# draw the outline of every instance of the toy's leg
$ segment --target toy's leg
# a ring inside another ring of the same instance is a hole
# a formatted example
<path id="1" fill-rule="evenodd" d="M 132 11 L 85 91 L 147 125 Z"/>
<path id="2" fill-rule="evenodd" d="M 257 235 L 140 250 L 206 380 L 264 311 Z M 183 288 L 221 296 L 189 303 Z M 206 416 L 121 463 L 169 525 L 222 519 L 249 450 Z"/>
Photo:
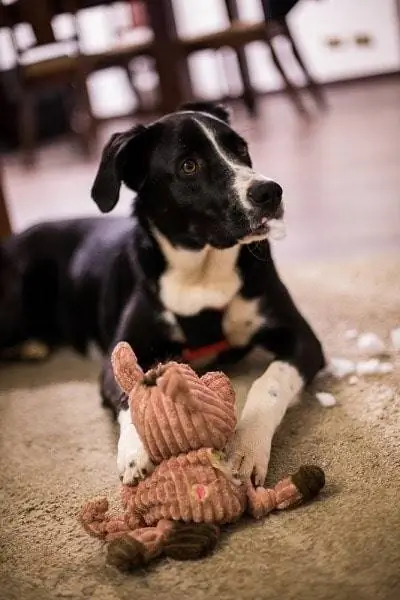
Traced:
<path id="1" fill-rule="evenodd" d="M 203 523 L 184 523 L 161 520 L 156 527 L 141 528 L 130 532 L 122 537 L 111 542 L 108 548 L 107 563 L 126 571 L 144 566 L 153 559 L 163 554 L 176 560 L 193 560 L 203 557 L 208 554 L 214 549 L 219 537 L 219 527 Z"/>
<path id="2" fill-rule="evenodd" d="M 163 550 L 165 555 L 176 560 L 193 560 L 201 558 L 207 555 L 213 551 L 219 538 L 220 532 L 219 527 L 215 525 L 206 523 L 187 523 L 175 522 L 171 530 L 164 543 Z"/>
<path id="3" fill-rule="evenodd" d="M 250 482 L 247 487 L 248 505 L 248 509 L 251 515 L 256 518 L 261 518 L 273 510 L 281 510 L 298 505 L 315 497 L 324 486 L 325 482 L 324 472 L 319 467 L 311 465 L 302 465 L 296 473 L 278 482 L 273 489 L 260 487 L 254 488 Z"/>
<path id="4" fill-rule="evenodd" d="M 248 503 L 248 512 L 256 519 L 262 518 L 277 507 L 276 494 L 275 490 L 261 487 L 254 488 L 252 484 L 249 482 L 247 491 Z"/>
<path id="5" fill-rule="evenodd" d="M 162 553 L 164 542 L 173 528 L 173 522 L 168 520 L 161 520 L 155 527 L 145 527 L 131 531 L 119 538 L 112 541 L 108 546 L 107 559 L 108 564 L 115 566 L 121 570 L 126 571 L 130 571 L 143 566 Z"/>

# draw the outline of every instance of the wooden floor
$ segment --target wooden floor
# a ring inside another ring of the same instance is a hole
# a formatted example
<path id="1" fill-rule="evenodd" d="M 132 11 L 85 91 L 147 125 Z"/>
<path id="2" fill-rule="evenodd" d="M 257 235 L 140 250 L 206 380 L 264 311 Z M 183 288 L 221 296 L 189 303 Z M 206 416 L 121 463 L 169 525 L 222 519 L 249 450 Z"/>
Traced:
<path id="1" fill-rule="evenodd" d="M 285 260 L 321 259 L 400 249 L 400 80 L 356 84 L 329 91 L 330 111 L 309 123 L 302 122 L 284 97 L 273 96 L 263 99 L 260 119 L 251 122 L 241 105 L 235 110 L 235 125 L 250 140 L 255 166 L 267 175 L 277 179 L 283 186 L 287 214 L 288 238 L 276 245 L 276 255 Z M 69 141 L 63 140 L 41 150 L 37 169 L 30 173 L 23 170 L 16 156 L 6 158 L 5 176 L 13 228 L 18 231 L 37 220 L 96 214 L 97 210 L 90 198 L 89 193 L 97 162 L 86 163 L 77 155 Z M 116 213 L 125 214 L 129 213 L 130 193 L 124 192 Z M 101 135 L 105 140 L 110 132 L 129 124 L 119 122 L 105 128 Z"/>

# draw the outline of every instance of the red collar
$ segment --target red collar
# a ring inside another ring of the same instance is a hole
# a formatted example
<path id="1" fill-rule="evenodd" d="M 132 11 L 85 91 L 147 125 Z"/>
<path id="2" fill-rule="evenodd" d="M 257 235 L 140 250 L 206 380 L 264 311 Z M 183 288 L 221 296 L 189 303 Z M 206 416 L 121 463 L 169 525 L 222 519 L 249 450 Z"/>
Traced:
<path id="1" fill-rule="evenodd" d="M 206 358 L 212 356 L 229 349 L 229 344 L 226 339 L 206 346 L 192 349 L 190 348 L 185 348 L 182 353 L 182 357 L 184 361 L 189 363 L 199 359 Z"/>

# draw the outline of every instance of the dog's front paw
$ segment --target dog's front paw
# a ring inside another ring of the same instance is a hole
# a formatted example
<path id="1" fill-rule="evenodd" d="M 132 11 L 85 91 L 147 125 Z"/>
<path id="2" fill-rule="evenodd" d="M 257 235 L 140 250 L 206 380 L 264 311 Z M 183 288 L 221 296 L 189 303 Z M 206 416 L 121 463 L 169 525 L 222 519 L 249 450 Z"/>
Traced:
<path id="1" fill-rule="evenodd" d="M 130 428 L 121 429 L 118 445 L 117 466 L 120 478 L 123 483 L 127 485 L 135 485 L 139 480 L 143 479 L 154 470 L 154 466 L 138 437 L 135 430 L 131 424 Z"/>
<path id="2" fill-rule="evenodd" d="M 145 478 L 154 471 L 154 466 L 143 446 L 137 453 L 128 455 L 127 456 L 122 469 L 120 469 L 120 477 L 123 484 L 128 485 L 136 485 L 141 480 Z"/>
<path id="3" fill-rule="evenodd" d="M 227 460 L 228 465 L 233 475 L 242 481 L 245 481 L 251 478 L 254 482 L 256 486 L 263 486 L 267 475 L 270 456 L 271 444 L 271 437 L 266 431 L 258 430 L 247 425 L 239 426 L 231 441 L 226 448 Z"/>

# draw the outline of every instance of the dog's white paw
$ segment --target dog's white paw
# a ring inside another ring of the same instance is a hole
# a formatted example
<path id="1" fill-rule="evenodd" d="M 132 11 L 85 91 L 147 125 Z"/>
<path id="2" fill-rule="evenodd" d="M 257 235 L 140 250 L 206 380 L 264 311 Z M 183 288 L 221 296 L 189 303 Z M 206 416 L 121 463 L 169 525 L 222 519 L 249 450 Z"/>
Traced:
<path id="1" fill-rule="evenodd" d="M 129 454 L 126 455 L 124 460 L 119 460 L 119 472 L 122 483 L 126 485 L 134 485 L 152 473 L 154 466 L 147 453 L 143 447 L 141 447 L 138 452 Z"/>
<path id="2" fill-rule="evenodd" d="M 120 412 L 119 419 L 121 429 L 118 443 L 117 462 L 118 471 L 120 478 L 124 484 L 129 485 L 136 484 L 139 480 L 143 479 L 154 470 L 154 465 L 150 459 L 139 438 L 135 429 L 130 420 L 130 416 L 128 411 Z"/>
<path id="3" fill-rule="evenodd" d="M 226 448 L 228 466 L 234 476 L 243 481 L 245 481 L 251 478 L 256 486 L 263 486 L 267 475 L 270 456 L 272 436 L 266 430 L 239 425 L 231 441 Z"/>

